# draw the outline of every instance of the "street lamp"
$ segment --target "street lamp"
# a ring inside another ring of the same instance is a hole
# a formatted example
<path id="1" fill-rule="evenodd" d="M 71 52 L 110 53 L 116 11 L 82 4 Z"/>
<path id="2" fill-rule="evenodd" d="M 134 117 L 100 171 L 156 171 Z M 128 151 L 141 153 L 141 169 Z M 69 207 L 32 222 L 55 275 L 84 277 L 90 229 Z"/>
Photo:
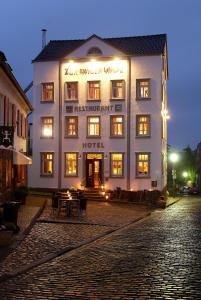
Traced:
<path id="1" fill-rule="evenodd" d="M 185 178 L 189 177 L 188 176 L 188 172 L 187 171 L 183 171 L 182 176 Z"/>
<path id="2" fill-rule="evenodd" d="M 175 183 L 176 177 L 176 175 L 175 162 L 176 164 L 179 158 L 178 154 L 176 153 L 171 153 L 169 157 L 170 160 L 172 164 L 172 172 L 173 188 L 173 197 L 175 197 L 176 185 L 175 186 L 176 181 Z"/>

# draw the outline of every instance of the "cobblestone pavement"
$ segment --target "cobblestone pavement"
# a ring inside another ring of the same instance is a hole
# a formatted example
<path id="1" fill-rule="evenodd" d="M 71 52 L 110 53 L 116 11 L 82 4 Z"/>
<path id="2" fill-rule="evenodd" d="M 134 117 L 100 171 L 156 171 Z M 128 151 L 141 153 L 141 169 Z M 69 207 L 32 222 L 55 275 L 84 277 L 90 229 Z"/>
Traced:
<path id="1" fill-rule="evenodd" d="M 144 216 L 149 211 L 146 207 L 129 204 L 109 204 L 102 202 L 89 203 L 87 210 L 87 215 L 84 215 L 81 219 L 74 218 L 72 219 L 60 218 L 56 220 L 60 222 L 74 222 L 74 224 L 68 223 L 41 223 L 43 220 L 50 219 L 51 213 L 51 207 L 47 204 L 46 208 L 36 224 L 35 224 L 30 232 L 17 248 L 14 249 L 4 260 L 0 262 L 0 276 L 4 275 L 8 273 L 14 272 L 20 268 L 24 267 L 46 257 L 51 254 L 58 252 L 58 251 L 70 246 L 74 246 L 85 241 L 85 242 L 92 238 L 96 238 L 100 235 L 105 234 L 114 229 Z M 27 212 L 29 212 L 29 207 L 27 207 Z"/>
<path id="2" fill-rule="evenodd" d="M 49 220 L 66 221 L 79 222 L 87 224 L 95 224 L 109 226 L 116 226 L 118 227 L 127 224 L 137 219 L 135 218 L 142 217 L 146 213 L 150 212 L 152 209 L 142 205 L 138 205 L 130 203 L 122 203 L 108 202 L 88 201 L 87 208 L 87 214 L 80 219 L 74 218 L 59 217 L 53 217 L 50 202 L 50 198 L 45 209 L 39 219 L 40 220 Z"/>
<path id="3" fill-rule="evenodd" d="M 186 198 L 163 211 L 157 211 L 150 217 L 135 224 L 130 225 L 92 243 L 72 251 L 33 269 L 29 272 L 15 277 L 0 284 L 1 300 L 19 299 L 141 299 L 201 299 L 201 199 Z"/>

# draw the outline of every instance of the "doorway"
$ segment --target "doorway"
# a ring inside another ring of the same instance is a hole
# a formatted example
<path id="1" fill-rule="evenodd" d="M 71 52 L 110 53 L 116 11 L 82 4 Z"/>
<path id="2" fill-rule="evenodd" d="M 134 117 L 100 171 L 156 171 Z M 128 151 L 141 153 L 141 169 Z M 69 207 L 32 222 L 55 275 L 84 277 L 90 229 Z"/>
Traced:
<path id="1" fill-rule="evenodd" d="M 86 158 L 86 187 L 98 188 L 102 185 L 103 171 L 103 155 L 99 153 L 87 153 Z"/>

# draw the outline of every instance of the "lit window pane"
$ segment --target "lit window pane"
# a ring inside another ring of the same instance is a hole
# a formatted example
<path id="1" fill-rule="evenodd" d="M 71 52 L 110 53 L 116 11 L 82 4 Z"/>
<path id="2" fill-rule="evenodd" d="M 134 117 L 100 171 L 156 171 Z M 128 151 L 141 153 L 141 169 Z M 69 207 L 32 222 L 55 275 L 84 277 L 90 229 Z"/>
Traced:
<path id="1" fill-rule="evenodd" d="M 150 116 L 137 116 L 137 136 L 149 136 L 150 134 Z"/>
<path id="2" fill-rule="evenodd" d="M 149 176 L 149 167 L 150 169 L 149 162 L 149 154 L 137 154 L 137 175 L 143 177 Z"/>
<path id="3" fill-rule="evenodd" d="M 66 117 L 66 136 L 69 137 L 77 136 L 78 134 L 78 118 L 76 117 Z"/>
<path id="4" fill-rule="evenodd" d="M 100 82 L 89 82 L 88 85 L 88 90 L 89 88 L 88 94 L 89 100 L 99 100 L 100 98 Z"/>
<path id="5" fill-rule="evenodd" d="M 42 120 L 42 137 L 44 137 L 48 138 L 53 136 L 53 118 L 51 117 L 43 117 Z"/>
<path id="6" fill-rule="evenodd" d="M 67 176 L 73 176 L 77 175 L 77 154 L 75 153 L 66 153 L 65 158 L 66 156 L 66 172 L 65 172 Z"/>
<path id="7" fill-rule="evenodd" d="M 122 81 L 112 81 L 112 98 L 117 98 L 121 99 L 124 98 L 124 82 Z"/>
<path id="8" fill-rule="evenodd" d="M 119 116 L 117 117 L 111 117 L 111 135 L 114 136 L 123 136 L 123 117 Z"/>
<path id="9" fill-rule="evenodd" d="M 140 98 L 145 99 L 143 98 L 147 99 L 145 98 L 150 98 L 150 80 L 137 80 L 137 97 Z"/>
<path id="10" fill-rule="evenodd" d="M 54 99 L 54 84 L 52 83 L 45 83 L 41 86 L 43 86 L 43 91 L 42 100 L 45 101 L 53 101 Z"/>
<path id="11" fill-rule="evenodd" d="M 68 100 L 77 100 L 78 98 L 78 86 L 77 82 L 69 82 L 65 83 L 65 99 Z"/>
<path id="12" fill-rule="evenodd" d="M 98 117 L 89 117 L 88 120 L 88 136 L 99 136 L 100 134 L 100 118 Z"/>
<path id="13" fill-rule="evenodd" d="M 113 153 L 111 156 L 111 175 L 114 176 L 122 176 L 123 174 L 123 154 L 121 153 Z"/>
<path id="14" fill-rule="evenodd" d="M 41 164 L 42 162 L 41 169 L 41 174 L 47 176 L 51 176 L 53 173 L 53 154 L 49 153 L 42 153 L 41 156 Z"/>

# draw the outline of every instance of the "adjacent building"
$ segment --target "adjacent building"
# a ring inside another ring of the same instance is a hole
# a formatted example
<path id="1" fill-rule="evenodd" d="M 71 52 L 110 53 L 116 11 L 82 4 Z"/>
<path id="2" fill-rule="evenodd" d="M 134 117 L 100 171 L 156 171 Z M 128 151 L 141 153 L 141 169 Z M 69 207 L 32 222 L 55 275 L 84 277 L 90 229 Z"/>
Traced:
<path id="1" fill-rule="evenodd" d="M 11 68 L 6 59 L 4 53 L 0 51 L 0 200 L 10 199 L 11 192 L 18 186 L 27 184 L 27 164 L 31 164 L 31 159 L 26 156 L 27 136 L 27 115 L 32 111 L 32 107 L 14 75 Z"/>
<path id="2" fill-rule="evenodd" d="M 162 190 L 166 187 L 167 143 L 167 86 L 168 72 L 167 43 L 166 34 L 145 36 L 113 38 L 102 38 L 94 35 L 84 40 L 74 40 L 50 41 L 33 61 L 33 104 L 34 108 L 32 132 L 33 142 L 33 163 L 30 169 L 29 178 L 29 186 L 33 188 L 53 189 L 73 187 L 77 188 L 86 187 L 97 188 L 104 185 L 106 189 L 114 189 L 118 187 L 129 190 L 157 189 Z"/>

